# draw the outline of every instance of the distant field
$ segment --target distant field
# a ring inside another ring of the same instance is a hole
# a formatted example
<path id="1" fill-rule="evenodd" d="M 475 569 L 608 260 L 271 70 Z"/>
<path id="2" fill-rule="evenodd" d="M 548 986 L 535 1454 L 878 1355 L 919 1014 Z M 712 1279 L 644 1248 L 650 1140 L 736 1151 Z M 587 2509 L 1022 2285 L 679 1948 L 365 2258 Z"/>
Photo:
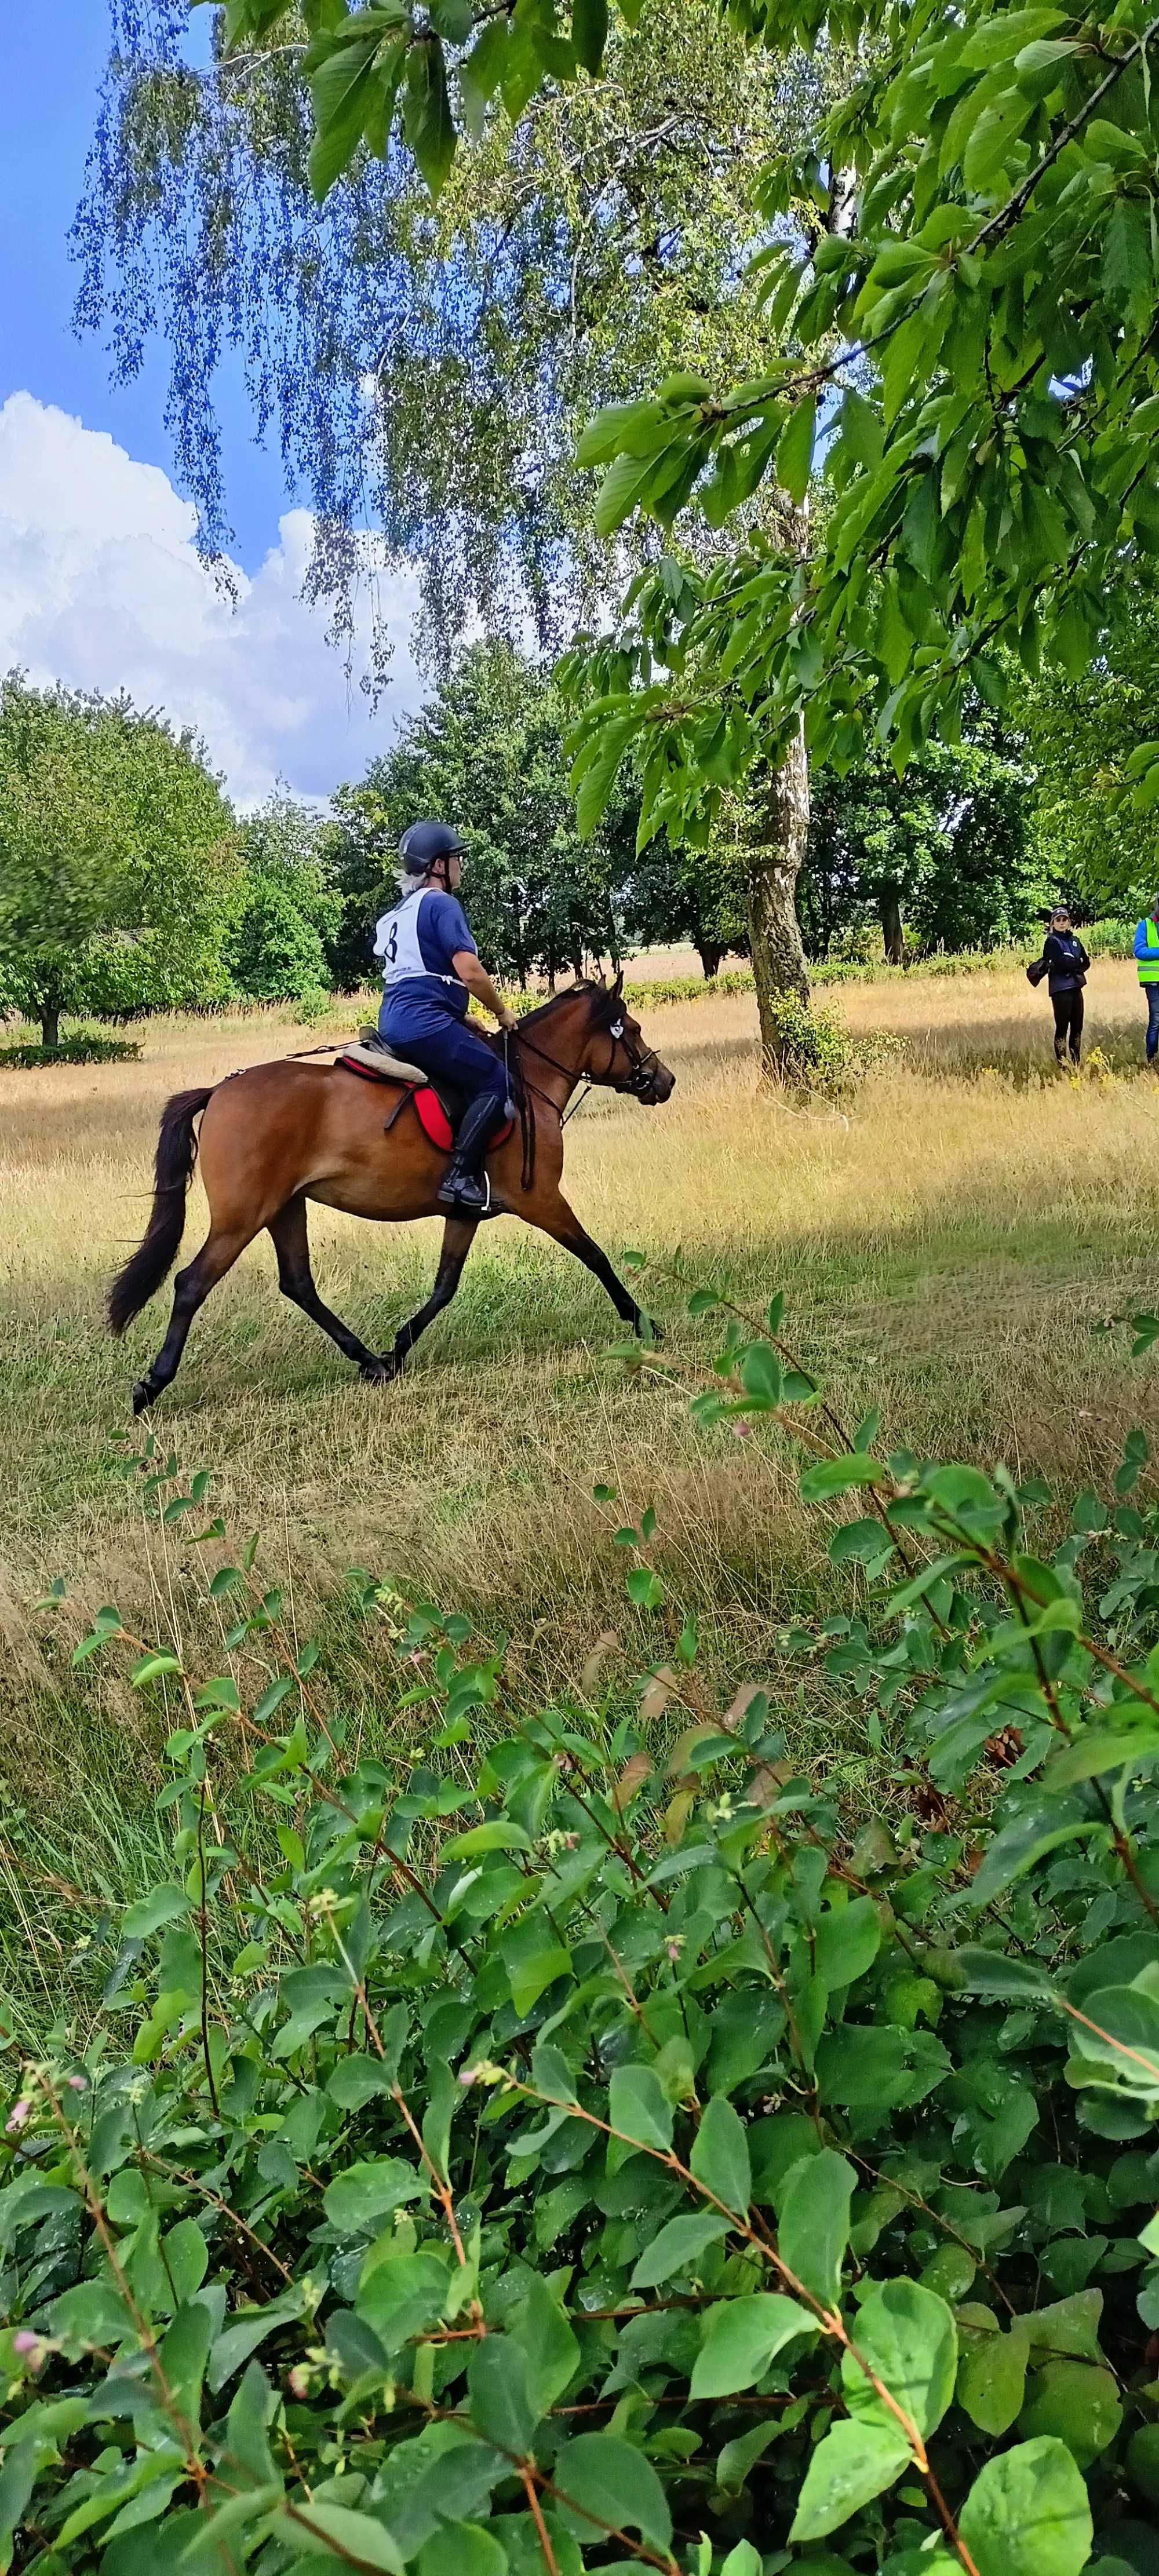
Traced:
<path id="1" fill-rule="evenodd" d="M 937 982 L 896 976 L 823 996 L 856 1030 L 893 1029 L 905 1055 L 838 1108 L 756 1095 L 755 1007 L 747 995 L 656 1007 L 647 1028 L 679 1076 L 673 1103 L 655 1114 L 611 1098 L 593 1100 L 569 1130 L 569 1193 L 613 1257 L 633 1243 L 662 1255 L 680 1241 L 691 1262 L 753 1304 L 786 1287 L 795 1339 L 851 1405 L 881 1404 L 889 1440 L 1085 1476 L 1106 1470 L 1131 1419 L 1156 1420 L 1154 1368 L 1130 1361 L 1128 1336 L 1091 1327 L 1159 1295 L 1159 1102 L 1141 1059 L 1140 1003 L 1129 964 L 1096 964 L 1089 986 L 1090 1040 L 1122 1074 L 1073 1085 L 1053 1074 L 1048 1006 L 1015 972 Z M 277 1296 L 269 1243 L 256 1245 L 198 1318 L 182 1373 L 154 1420 L 185 1471 L 214 1470 L 213 1506 L 244 1531 L 261 1524 L 270 1561 L 291 1571 L 301 1621 L 351 1564 L 412 1574 L 562 1677 L 622 1604 L 622 1568 L 590 1490 L 605 1477 L 636 1507 L 654 1501 L 673 1583 L 704 1615 L 724 1665 L 769 1672 L 777 1627 L 818 1581 L 825 1533 L 801 1515 L 788 1462 L 689 1422 L 686 1386 L 627 1381 L 604 1355 L 616 1319 L 579 1266 L 512 1223 L 481 1236 L 458 1299 L 394 1390 L 368 1391 L 309 1323 Z M 82 1612 L 45 1638 L 29 1601 L 58 1572 L 79 1587 L 81 1606 L 115 1598 L 155 1634 L 194 1582 L 194 1561 L 175 1536 L 159 1554 L 108 1461 L 130 1437 L 129 1387 L 164 1330 L 163 1299 L 115 1346 L 101 1325 L 104 1283 L 144 1224 L 158 1112 L 169 1091 L 318 1040 L 275 1012 L 241 1020 L 147 1022 L 139 1065 L 2 1076 L 0 1099 L 0 1633 L 9 1639 L 0 1697 L 0 1769 L 34 1795 L 67 1798 L 81 1763 L 122 1781 L 135 1705 L 116 1683 L 100 1684 L 101 1742 L 79 1725 L 61 1653 Z M 389 1233 L 317 1211 L 311 1221 L 322 1294 L 380 1347 L 425 1292 L 438 1236 L 433 1224 Z M 693 1384 L 713 1341 L 661 1284 L 653 1299 L 670 1324 L 668 1355 Z M 204 1207 L 195 1188 L 186 1241 L 197 1243 Z"/>

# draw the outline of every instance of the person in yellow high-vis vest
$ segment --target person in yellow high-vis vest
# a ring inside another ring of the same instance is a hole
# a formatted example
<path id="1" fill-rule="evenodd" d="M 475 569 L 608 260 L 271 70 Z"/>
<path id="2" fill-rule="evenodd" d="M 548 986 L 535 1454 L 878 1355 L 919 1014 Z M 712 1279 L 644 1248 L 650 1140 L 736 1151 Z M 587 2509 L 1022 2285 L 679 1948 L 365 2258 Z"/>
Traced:
<path id="1" fill-rule="evenodd" d="M 1159 917 L 1159 901 L 1151 914 L 1140 919 L 1136 929 L 1133 952 L 1137 962 L 1139 981 L 1145 993 L 1148 1007 L 1148 1024 L 1146 1036 L 1146 1059 L 1153 1064 L 1159 1051 Z"/>

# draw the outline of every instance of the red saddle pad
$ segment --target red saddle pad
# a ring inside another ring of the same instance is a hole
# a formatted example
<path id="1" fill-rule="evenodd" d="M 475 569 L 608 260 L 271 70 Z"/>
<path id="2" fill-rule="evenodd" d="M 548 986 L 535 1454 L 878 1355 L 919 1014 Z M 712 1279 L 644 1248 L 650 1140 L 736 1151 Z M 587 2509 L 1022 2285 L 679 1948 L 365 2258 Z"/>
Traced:
<path id="1" fill-rule="evenodd" d="M 425 1087 L 414 1091 L 414 1101 L 419 1120 L 429 1140 L 439 1149 L 448 1152 L 452 1150 L 453 1142 L 452 1130 L 441 1101 L 433 1088 Z M 490 1141 L 489 1151 L 504 1143 L 512 1132 L 514 1120 L 508 1119 Z"/>
<path id="2" fill-rule="evenodd" d="M 451 1126 L 441 1100 L 433 1087 L 412 1086 L 412 1096 L 420 1122 L 429 1140 L 441 1151 L 451 1152 L 454 1140 Z M 337 1061 L 342 1068 L 372 1082 L 381 1083 L 397 1083 L 400 1078 L 385 1071 L 380 1072 L 363 1063 L 341 1055 Z M 502 1145 L 513 1132 L 514 1120 L 508 1119 L 491 1140 L 492 1147 Z"/>

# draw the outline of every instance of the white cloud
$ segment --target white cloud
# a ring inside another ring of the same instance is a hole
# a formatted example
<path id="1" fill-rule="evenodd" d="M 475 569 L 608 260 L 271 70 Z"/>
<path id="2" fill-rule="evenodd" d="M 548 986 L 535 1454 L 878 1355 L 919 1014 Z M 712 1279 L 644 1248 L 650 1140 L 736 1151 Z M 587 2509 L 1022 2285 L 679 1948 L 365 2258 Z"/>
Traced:
<path id="1" fill-rule="evenodd" d="M 299 595 L 311 544 L 311 516 L 297 509 L 280 518 L 278 542 L 251 578 L 238 571 L 236 606 L 222 594 L 195 554 L 195 514 L 160 469 L 134 461 L 112 438 L 21 391 L 0 406 L 0 671 L 20 664 L 33 680 L 129 692 L 138 706 L 162 710 L 174 724 L 195 726 L 238 803 L 258 803 L 280 777 L 302 796 L 321 799 L 392 739 L 396 717 L 419 703 L 423 691 L 408 649 L 417 596 L 414 578 L 395 575 L 382 587 L 395 649 L 389 686 L 376 715 L 325 637 L 326 615 L 305 605 Z"/>

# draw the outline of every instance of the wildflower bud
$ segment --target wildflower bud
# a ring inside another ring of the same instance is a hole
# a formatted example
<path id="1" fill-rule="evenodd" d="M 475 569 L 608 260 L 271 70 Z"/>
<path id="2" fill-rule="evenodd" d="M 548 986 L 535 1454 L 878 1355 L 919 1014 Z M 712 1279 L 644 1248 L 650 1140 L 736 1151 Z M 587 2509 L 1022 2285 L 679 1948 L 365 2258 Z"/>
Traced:
<path id="1" fill-rule="evenodd" d="M 83 2075 L 73 2074 L 66 2079 L 68 2089 L 79 2094 L 87 2090 L 87 2080 Z"/>
<path id="2" fill-rule="evenodd" d="M 11 2133 L 18 2132 L 26 2124 L 32 2113 L 32 2103 L 28 2100 L 22 2097 L 14 2105 L 6 2123 L 6 2132 Z"/>
<path id="3" fill-rule="evenodd" d="M 299 2364 L 290 2370 L 287 2384 L 292 2395 L 299 2400 L 305 2400 L 310 2394 L 310 2370 L 305 2364 Z"/>

